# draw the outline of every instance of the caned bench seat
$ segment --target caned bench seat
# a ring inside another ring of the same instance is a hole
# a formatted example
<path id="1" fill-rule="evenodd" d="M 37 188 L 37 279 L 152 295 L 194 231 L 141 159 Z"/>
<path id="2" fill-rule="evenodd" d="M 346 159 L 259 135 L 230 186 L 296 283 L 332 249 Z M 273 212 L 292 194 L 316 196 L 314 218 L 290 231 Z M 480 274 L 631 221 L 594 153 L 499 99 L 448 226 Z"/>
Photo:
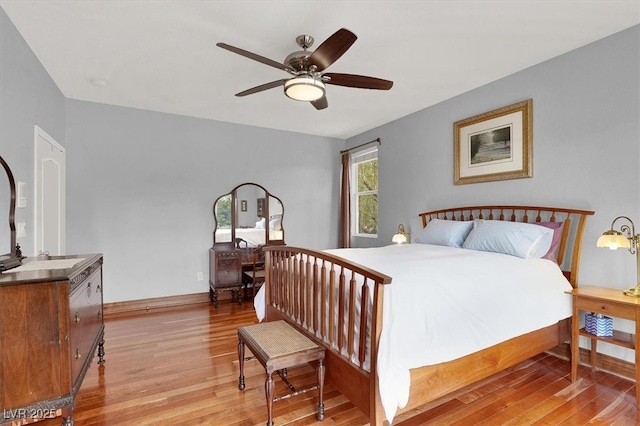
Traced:
<path id="1" fill-rule="evenodd" d="M 271 322 L 261 323 L 238 328 L 238 352 L 240 372 L 239 377 L 239 390 L 245 390 L 244 361 L 252 358 L 245 358 L 245 345 L 266 369 L 267 377 L 265 384 L 268 417 L 267 426 L 273 426 L 273 403 L 283 399 L 317 389 L 319 390 L 319 399 L 317 417 L 321 422 L 324 418 L 323 394 L 325 370 L 323 361 L 325 356 L 325 349 L 315 343 L 283 320 Z M 309 388 L 297 391 L 287 380 L 287 368 L 317 360 L 317 376 L 318 384 Z M 274 398 L 274 382 L 272 376 L 274 372 L 278 373 L 293 393 Z"/>

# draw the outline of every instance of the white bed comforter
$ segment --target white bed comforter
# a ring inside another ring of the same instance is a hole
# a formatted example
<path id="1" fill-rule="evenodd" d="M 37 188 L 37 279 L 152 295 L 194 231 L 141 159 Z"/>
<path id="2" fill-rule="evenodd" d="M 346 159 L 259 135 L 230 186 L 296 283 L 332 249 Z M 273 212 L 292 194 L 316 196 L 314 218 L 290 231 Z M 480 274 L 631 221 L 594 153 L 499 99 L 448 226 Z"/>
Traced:
<path id="1" fill-rule="evenodd" d="M 383 325 L 378 353 L 377 375 L 379 379 L 381 399 L 387 419 L 391 422 L 397 409 L 407 405 L 410 389 L 410 369 L 453 360 L 512 338 L 555 323 L 560 320 L 571 316 L 571 297 L 564 293 L 572 287 L 554 262 L 543 259 L 522 259 L 512 256 L 471 250 L 421 244 L 407 244 L 375 248 L 326 250 L 327 252 L 373 268 L 392 277 L 392 284 L 384 287 Z M 264 298 L 262 290 L 255 303 L 259 318 L 264 316 Z"/>

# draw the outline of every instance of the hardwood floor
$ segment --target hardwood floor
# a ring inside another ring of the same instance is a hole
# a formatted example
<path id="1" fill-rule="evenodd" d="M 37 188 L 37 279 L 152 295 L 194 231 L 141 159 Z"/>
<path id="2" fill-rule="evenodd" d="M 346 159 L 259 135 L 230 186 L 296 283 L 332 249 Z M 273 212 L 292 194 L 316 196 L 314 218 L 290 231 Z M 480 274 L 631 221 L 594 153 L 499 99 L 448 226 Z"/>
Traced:
<path id="1" fill-rule="evenodd" d="M 100 367 L 93 363 L 79 392 L 75 414 L 76 426 L 103 425 L 262 425 L 266 423 L 266 403 L 264 395 L 265 371 L 255 359 L 245 364 L 246 391 L 238 391 L 237 327 L 257 322 L 250 302 L 240 306 L 223 300 L 218 311 L 207 303 L 129 316 L 107 317 L 105 338 L 106 364 Z M 436 406 L 430 406 L 398 417 L 394 424 L 405 426 L 414 425 L 638 425 L 640 416 L 635 404 L 635 382 L 602 372 L 593 372 L 583 365 L 579 369 L 579 381 L 571 384 L 569 362 L 551 355 L 543 354 L 449 397 Z M 325 421 L 319 422 L 315 419 L 317 394 L 312 392 L 274 403 L 274 421 L 276 425 L 366 425 L 367 418 L 328 383 L 325 387 Z M 315 370 L 309 366 L 289 369 L 289 378 L 294 385 L 302 387 L 315 383 Z M 276 396 L 288 392 L 280 379 L 276 378 Z M 60 418 L 37 423 L 43 426 L 60 425 Z"/>

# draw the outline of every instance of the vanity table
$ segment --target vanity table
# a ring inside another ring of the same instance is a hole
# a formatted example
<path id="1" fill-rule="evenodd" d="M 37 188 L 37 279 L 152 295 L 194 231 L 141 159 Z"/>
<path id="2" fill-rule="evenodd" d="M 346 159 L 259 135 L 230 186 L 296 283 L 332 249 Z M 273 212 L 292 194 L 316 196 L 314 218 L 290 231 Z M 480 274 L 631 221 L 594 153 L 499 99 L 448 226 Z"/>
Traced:
<path id="1" fill-rule="evenodd" d="M 214 306 L 218 308 L 218 297 L 220 292 L 231 291 L 231 299 L 240 303 L 244 299 L 242 272 L 254 266 L 253 258 L 257 249 L 265 245 L 284 244 L 284 228 L 282 224 L 284 211 L 283 204 L 279 198 L 271 194 L 263 186 L 253 183 L 244 183 L 217 198 L 213 206 L 215 225 L 213 236 L 213 244 L 209 251 L 209 297 Z"/>
<path id="2" fill-rule="evenodd" d="M 102 263 L 102 253 L 70 256 L 44 256 L 25 259 L 19 267 L 5 271 L 0 276 L 0 373 L 0 424 L 22 425 L 44 418 L 63 416 L 62 426 L 73 426 L 72 417 L 76 396 L 96 350 L 99 364 L 104 362 L 104 339 Z"/>

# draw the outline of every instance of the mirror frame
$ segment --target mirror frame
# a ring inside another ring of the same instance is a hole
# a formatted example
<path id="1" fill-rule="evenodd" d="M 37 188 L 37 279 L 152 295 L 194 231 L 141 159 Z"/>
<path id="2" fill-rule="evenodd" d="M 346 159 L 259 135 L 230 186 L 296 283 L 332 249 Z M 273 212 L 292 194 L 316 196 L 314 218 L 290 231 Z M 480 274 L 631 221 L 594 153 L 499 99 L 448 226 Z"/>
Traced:
<path id="1" fill-rule="evenodd" d="M 261 189 L 264 193 L 264 217 L 269 218 L 269 201 L 271 198 L 277 200 L 280 204 L 282 208 L 282 216 L 281 220 L 284 218 L 284 205 L 280 198 L 271 194 L 266 188 L 259 184 L 251 182 L 246 182 L 238 185 L 229 192 L 217 197 L 212 207 L 215 224 L 213 232 L 213 245 L 235 245 L 236 235 L 236 226 L 235 222 L 237 217 L 237 190 L 243 186 L 252 185 Z M 219 200 L 231 194 L 231 215 L 232 219 L 231 234 L 231 242 L 222 242 L 216 241 L 216 232 L 218 228 L 218 221 L 216 215 L 216 205 Z M 281 221 L 282 232 L 282 239 L 276 240 L 271 240 L 269 237 L 269 228 L 265 226 L 265 245 L 285 245 L 285 230 Z"/>
<path id="2" fill-rule="evenodd" d="M 23 257 L 19 247 L 16 243 L 15 210 L 16 198 L 16 190 L 15 181 L 11 170 L 5 160 L 0 155 L 0 161 L 6 173 L 9 182 L 10 194 L 9 221 L 10 235 L 10 242 L 11 252 L 0 256 L 0 271 L 4 271 L 21 265 Z"/>

